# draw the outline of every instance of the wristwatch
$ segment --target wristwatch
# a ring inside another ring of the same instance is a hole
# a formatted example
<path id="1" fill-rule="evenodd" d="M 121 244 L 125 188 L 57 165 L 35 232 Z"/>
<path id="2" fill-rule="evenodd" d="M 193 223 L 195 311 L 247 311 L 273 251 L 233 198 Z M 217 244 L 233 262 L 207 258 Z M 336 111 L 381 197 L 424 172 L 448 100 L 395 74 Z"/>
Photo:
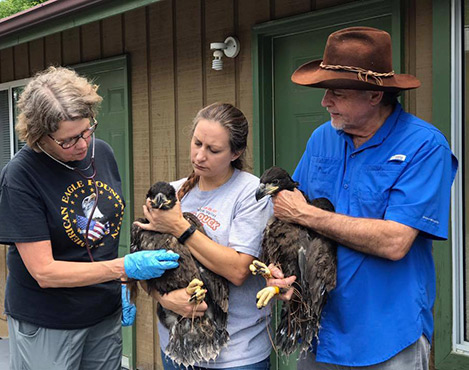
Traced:
<path id="1" fill-rule="evenodd" d="M 191 235 L 196 231 L 196 227 L 193 225 L 191 225 L 181 236 L 177 238 L 179 242 L 179 243 L 184 244 Z"/>

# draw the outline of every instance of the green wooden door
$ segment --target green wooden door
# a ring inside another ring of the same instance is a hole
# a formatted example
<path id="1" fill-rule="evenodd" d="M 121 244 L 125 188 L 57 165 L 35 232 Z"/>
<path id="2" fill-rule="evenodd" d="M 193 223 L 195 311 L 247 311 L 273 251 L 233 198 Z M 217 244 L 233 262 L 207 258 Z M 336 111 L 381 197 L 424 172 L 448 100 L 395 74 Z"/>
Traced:
<path id="1" fill-rule="evenodd" d="M 310 60 L 322 58 L 325 41 L 330 33 L 329 29 L 323 29 L 274 39 L 273 47 L 274 59 L 274 118 L 273 125 L 275 164 L 285 169 L 292 174 L 305 148 L 308 139 L 315 128 L 322 123 L 328 120 L 328 113 L 320 104 L 324 90 L 307 88 L 292 83 L 290 77 L 296 68 Z"/>
<path id="2" fill-rule="evenodd" d="M 309 136 L 316 127 L 329 119 L 329 115 L 320 104 L 325 90 L 303 87 L 291 83 L 291 75 L 296 68 L 307 61 L 321 58 L 328 35 L 336 30 L 352 26 L 369 26 L 379 28 L 390 32 L 392 39 L 394 71 L 400 72 L 401 43 L 400 0 L 371 0 L 351 3 L 282 20 L 258 25 L 253 28 L 253 72 L 254 94 L 254 167 L 257 174 L 275 164 L 283 167 L 289 171 L 293 171 L 304 150 Z"/>
<path id="3" fill-rule="evenodd" d="M 300 86 L 292 83 L 290 78 L 295 69 L 307 61 L 315 59 L 321 59 L 328 35 L 336 30 L 351 26 L 367 26 L 379 28 L 392 33 L 392 19 L 390 14 L 386 14 L 372 19 L 362 20 L 355 20 L 338 25 L 333 23 L 328 27 L 276 38 L 273 41 L 274 75 L 274 109 L 273 132 L 274 154 L 275 164 L 286 169 L 292 173 L 303 153 L 311 133 L 320 125 L 330 119 L 329 113 L 321 106 L 321 100 L 325 90 Z"/>
<path id="4" fill-rule="evenodd" d="M 96 132 L 96 136 L 110 144 L 113 149 L 117 162 L 122 182 L 123 193 L 126 204 L 119 245 L 119 257 L 129 253 L 130 241 L 130 229 L 133 216 L 132 171 L 131 134 L 128 77 L 126 57 L 117 57 L 95 62 L 74 66 L 78 73 L 86 76 L 99 86 L 98 93 L 104 98 L 97 119 L 99 126 Z M 127 327 L 122 329 L 123 337 L 123 364 L 129 368 L 135 368 L 135 331 L 134 327 Z"/>
<path id="5" fill-rule="evenodd" d="M 257 174 L 273 165 L 278 165 L 292 173 L 303 153 L 311 133 L 320 125 L 330 119 L 329 113 L 320 105 L 324 90 L 296 85 L 291 82 L 291 76 L 295 69 L 306 62 L 315 59 L 321 59 L 328 35 L 336 30 L 352 26 L 370 26 L 388 31 L 392 37 L 394 54 L 393 59 L 394 70 L 399 74 L 400 68 L 401 33 L 400 28 L 400 0 L 366 1 L 332 8 L 255 27 L 253 37 L 254 95 L 254 146 L 255 150 L 254 167 Z M 277 357 L 274 353 L 272 360 L 272 369 L 292 370 L 296 368 L 298 354 L 293 355 L 289 358 Z M 277 312 L 274 316 L 273 326 L 279 318 Z"/>

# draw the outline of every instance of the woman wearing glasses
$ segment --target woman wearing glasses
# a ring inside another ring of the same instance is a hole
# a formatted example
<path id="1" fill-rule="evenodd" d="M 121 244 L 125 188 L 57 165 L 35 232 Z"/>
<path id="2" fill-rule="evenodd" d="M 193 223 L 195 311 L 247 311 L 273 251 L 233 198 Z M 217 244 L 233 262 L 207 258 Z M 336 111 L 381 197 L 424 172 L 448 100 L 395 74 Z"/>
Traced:
<path id="1" fill-rule="evenodd" d="M 27 143 L 5 167 L 0 176 L 0 243 L 9 244 L 8 259 L 9 274 L 6 287 L 5 309 L 8 319 L 10 346 L 10 369 L 91 369 L 121 369 L 121 327 L 122 307 L 128 308 L 123 298 L 120 280 L 127 278 L 144 279 L 161 276 L 166 269 L 176 267 L 178 255 L 164 251 L 139 252 L 118 259 L 118 244 L 125 203 L 122 197 L 121 183 L 116 162 L 110 146 L 93 135 L 99 125 L 94 118 L 102 98 L 97 94 L 97 87 L 68 69 L 51 67 L 32 79 L 25 88 L 18 103 L 19 114 L 16 129 L 20 138 Z"/>

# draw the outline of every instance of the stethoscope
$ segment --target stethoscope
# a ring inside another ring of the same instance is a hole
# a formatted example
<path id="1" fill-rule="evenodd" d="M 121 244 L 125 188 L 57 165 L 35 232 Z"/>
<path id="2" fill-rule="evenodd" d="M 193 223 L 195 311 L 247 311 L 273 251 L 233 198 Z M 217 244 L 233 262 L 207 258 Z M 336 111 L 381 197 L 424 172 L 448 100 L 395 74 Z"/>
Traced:
<path id="1" fill-rule="evenodd" d="M 87 180 L 91 180 L 93 184 L 95 191 L 96 196 L 94 204 L 88 218 L 85 233 L 85 246 L 91 262 L 94 262 L 91 252 L 88 236 L 91 223 L 94 213 L 97 207 L 99 195 L 98 188 L 95 178 L 97 171 L 95 164 L 95 135 L 93 132 L 92 139 L 93 142 L 92 147 L 92 153 L 89 165 L 82 169 L 75 167 L 70 166 L 56 158 L 50 154 L 41 147 L 39 143 L 36 144 L 42 152 L 52 159 L 58 163 L 71 170 L 78 173 L 82 177 Z M 84 172 L 91 168 L 93 173 L 88 177 Z"/>

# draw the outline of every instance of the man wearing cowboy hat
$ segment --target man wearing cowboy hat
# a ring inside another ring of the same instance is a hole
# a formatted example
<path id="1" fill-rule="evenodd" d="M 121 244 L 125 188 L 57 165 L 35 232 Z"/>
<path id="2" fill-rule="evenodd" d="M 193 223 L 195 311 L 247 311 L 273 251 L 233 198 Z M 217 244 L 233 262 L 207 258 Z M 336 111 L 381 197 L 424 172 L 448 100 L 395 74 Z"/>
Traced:
<path id="1" fill-rule="evenodd" d="M 433 329 L 432 309 L 435 297 L 435 274 L 432 256 L 432 239 L 447 239 L 450 190 L 457 168 L 457 162 L 443 134 L 430 124 L 404 111 L 397 101 L 399 91 L 420 87 L 420 83 L 414 76 L 397 74 L 392 70 L 391 41 L 389 33 L 374 28 L 354 27 L 336 31 L 329 36 L 322 60 L 308 62 L 297 69 L 291 77 L 295 84 L 326 89 L 322 102 L 332 119 L 314 131 L 293 176 L 310 198 L 327 197 L 334 205 L 337 213 L 331 213 L 307 204 L 300 192 L 283 191 L 274 200 L 275 216 L 283 220 L 301 224 L 339 242 L 337 260 L 337 286 L 330 294 L 322 315 L 318 342 L 310 356 L 299 360 L 298 369 L 348 369 L 363 368 L 377 370 L 428 369 L 429 350 Z M 284 278 L 280 271 L 276 271 L 278 279 L 268 284 L 291 283 L 291 277 Z"/>

